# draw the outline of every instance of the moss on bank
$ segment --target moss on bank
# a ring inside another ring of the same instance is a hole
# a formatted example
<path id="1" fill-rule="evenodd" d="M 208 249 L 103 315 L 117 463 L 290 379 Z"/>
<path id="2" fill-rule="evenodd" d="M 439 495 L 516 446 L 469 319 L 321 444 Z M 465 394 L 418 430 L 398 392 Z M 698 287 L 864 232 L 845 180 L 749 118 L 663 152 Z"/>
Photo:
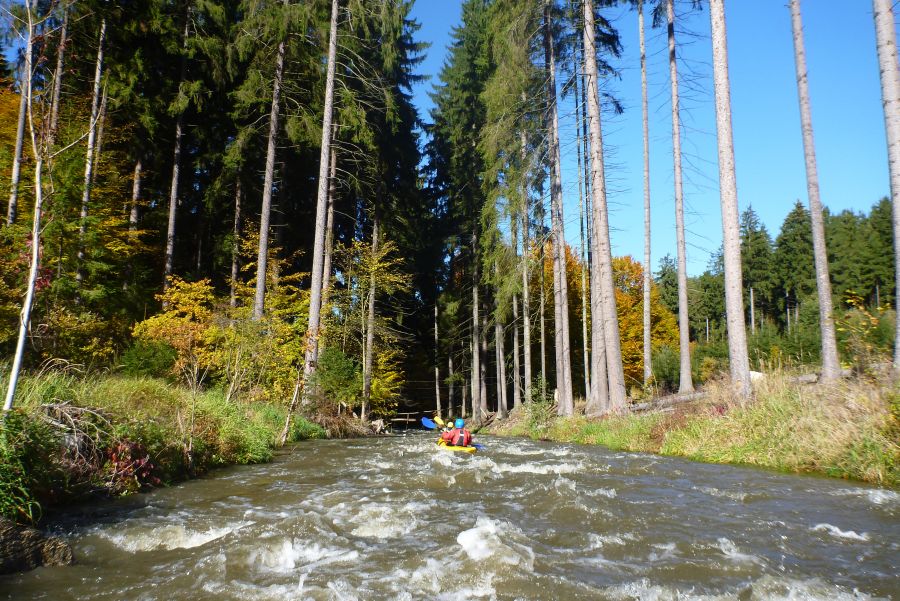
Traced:
<path id="1" fill-rule="evenodd" d="M 219 389 L 195 393 L 161 379 L 115 375 L 82 377 L 56 371 L 49 371 L 21 378 L 16 407 L 0 421 L 0 515 L 20 521 L 38 521 L 44 508 L 100 494 L 118 495 L 179 481 L 223 465 L 270 461 L 286 417 L 286 408 L 271 404 L 228 401 Z M 300 417 L 293 419 L 290 440 L 323 438 L 325 429 Z"/>
<path id="2" fill-rule="evenodd" d="M 590 419 L 580 416 L 536 422 L 527 409 L 513 414 L 509 420 L 492 425 L 489 432 L 499 435 L 521 436 L 565 442 L 602 445 L 615 450 L 635 451 L 682 457 L 703 462 L 756 466 L 796 473 L 815 473 L 900 488 L 900 394 L 886 383 L 858 381 L 812 386 L 793 384 L 784 376 L 774 375 L 757 384 L 754 401 L 742 403 L 735 400 L 724 385 L 709 386 L 705 400 L 663 411 Z"/>

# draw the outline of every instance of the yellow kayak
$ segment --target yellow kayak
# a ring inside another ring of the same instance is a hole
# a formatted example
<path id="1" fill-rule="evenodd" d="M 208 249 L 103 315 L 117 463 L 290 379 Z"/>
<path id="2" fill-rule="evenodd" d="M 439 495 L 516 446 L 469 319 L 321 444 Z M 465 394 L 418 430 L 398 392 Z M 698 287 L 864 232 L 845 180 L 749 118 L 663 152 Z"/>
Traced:
<path id="1" fill-rule="evenodd" d="M 478 452 L 476 446 L 456 446 L 447 444 L 446 441 L 439 439 L 436 444 L 440 448 L 444 450 L 457 452 L 472 453 Z"/>

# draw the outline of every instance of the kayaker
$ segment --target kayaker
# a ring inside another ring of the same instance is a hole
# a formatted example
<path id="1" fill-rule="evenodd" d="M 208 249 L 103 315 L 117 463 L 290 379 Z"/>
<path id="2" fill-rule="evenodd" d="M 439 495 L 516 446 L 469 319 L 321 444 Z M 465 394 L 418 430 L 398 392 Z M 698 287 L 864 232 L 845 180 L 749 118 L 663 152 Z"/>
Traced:
<path id="1" fill-rule="evenodd" d="M 454 427 L 449 431 L 441 433 L 441 439 L 445 441 L 448 445 L 465 447 L 471 445 L 472 439 L 472 435 L 465 427 L 464 419 L 458 418 L 454 422 Z"/>

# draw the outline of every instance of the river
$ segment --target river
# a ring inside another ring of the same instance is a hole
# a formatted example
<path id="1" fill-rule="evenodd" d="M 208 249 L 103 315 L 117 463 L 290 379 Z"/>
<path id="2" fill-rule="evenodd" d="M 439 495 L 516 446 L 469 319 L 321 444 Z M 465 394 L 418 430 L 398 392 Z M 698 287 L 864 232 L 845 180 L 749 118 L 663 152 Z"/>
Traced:
<path id="1" fill-rule="evenodd" d="M 222 469 L 202 479 L 67 514 L 51 527 L 72 544 L 77 565 L 43 569 L 0 579 L 0 599 L 97 600 L 274 600 L 431 599 L 790 600 L 900 599 L 900 493 L 823 478 L 785 475 L 760 470 L 700 464 L 649 455 L 611 452 L 606 449 L 508 439 L 478 438 L 487 447 L 473 457 L 437 450 L 430 434 L 299 443 L 270 464 Z"/>

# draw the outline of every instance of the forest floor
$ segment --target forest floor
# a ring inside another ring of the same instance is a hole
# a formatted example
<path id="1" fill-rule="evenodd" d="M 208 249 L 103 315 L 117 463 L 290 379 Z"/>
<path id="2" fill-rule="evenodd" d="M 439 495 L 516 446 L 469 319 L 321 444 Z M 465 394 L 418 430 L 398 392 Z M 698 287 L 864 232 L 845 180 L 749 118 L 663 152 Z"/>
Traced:
<path id="1" fill-rule="evenodd" d="M 270 461 L 286 419 L 285 406 L 261 402 L 228 401 L 220 389 L 196 392 L 162 379 L 136 376 L 75 374 L 50 370 L 21 378 L 15 408 L 4 417 L 0 433 L 0 515 L 22 523 L 37 523 L 48 509 L 101 496 L 119 496 L 191 478 L 219 466 Z M 323 427 L 295 415 L 288 440 L 324 438 L 328 434 Z"/>
<path id="2" fill-rule="evenodd" d="M 534 439 L 600 445 L 613 449 L 681 457 L 702 462 L 754 466 L 794 473 L 813 473 L 861 481 L 887 487 L 900 488 L 900 393 L 889 382 L 867 379 L 848 379 L 831 384 L 803 385 L 782 374 L 769 374 L 755 385 L 753 401 L 740 402 L 723 382 L 705 386 L 706 395 L 700 400 L 654 411 L 637 412 L 592 419 L 579 415 L 569 418 L 556 417 L 555 407 L 530 404 L 512 412 L 508 419 L 491 423 L 483 432 L 503 436 L 526 436 Z"/>

